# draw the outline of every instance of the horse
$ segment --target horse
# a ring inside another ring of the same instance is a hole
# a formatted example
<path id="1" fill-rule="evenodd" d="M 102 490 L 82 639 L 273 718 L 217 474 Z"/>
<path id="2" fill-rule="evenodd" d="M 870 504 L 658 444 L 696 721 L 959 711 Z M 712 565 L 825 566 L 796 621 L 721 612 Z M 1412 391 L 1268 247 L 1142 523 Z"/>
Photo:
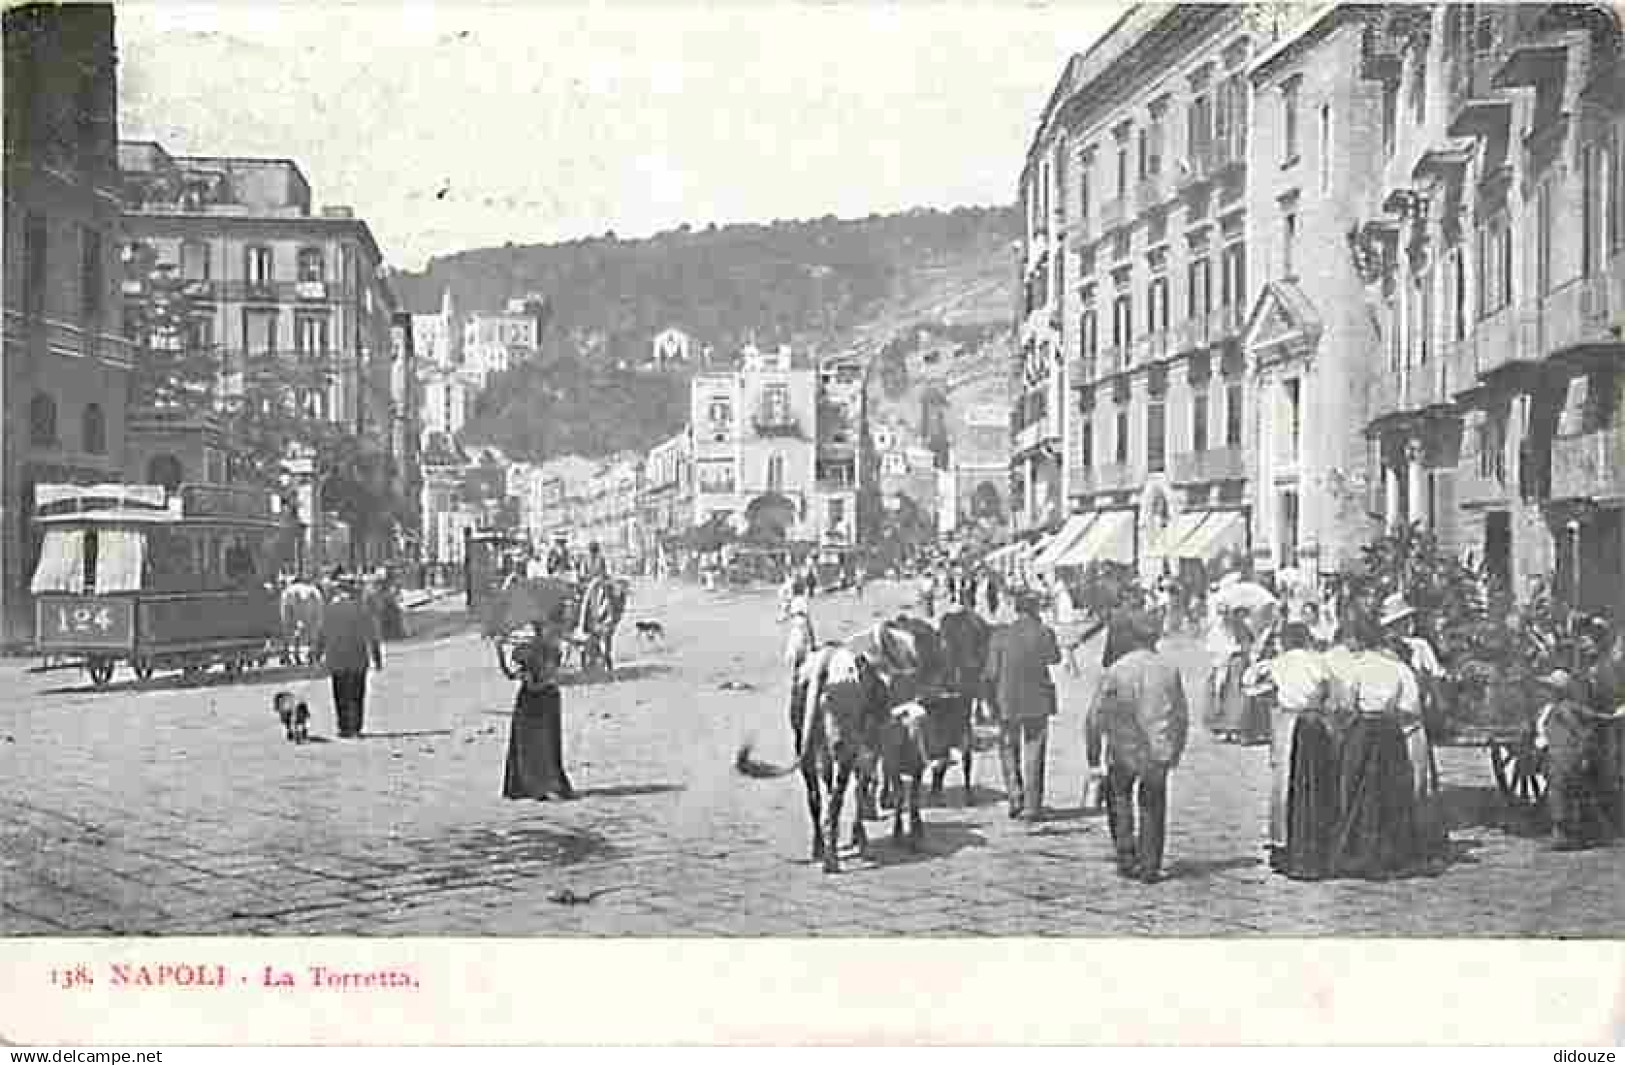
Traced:
<path id="1" fill-rule="evenodd" d="M 614 672 L 612 648 L 615 631 L 624 614 L 629 592 L 624 582 L 605 577 L 593 578 L 582 594 L 579 624 L 576 636 L 583 668 L 587 668 L 596 661 L 601 661 L 608 676 L 613 680 Z"/>
<path id="2" fill-rule="evenodd" d="M 284 640 L 283 661 L 289 665 L 313 664 L 320 653 L 326 599 L 320 588 L 313 583 L 297 579 L 284 586 L 279 597 L 279 611 Z"/>

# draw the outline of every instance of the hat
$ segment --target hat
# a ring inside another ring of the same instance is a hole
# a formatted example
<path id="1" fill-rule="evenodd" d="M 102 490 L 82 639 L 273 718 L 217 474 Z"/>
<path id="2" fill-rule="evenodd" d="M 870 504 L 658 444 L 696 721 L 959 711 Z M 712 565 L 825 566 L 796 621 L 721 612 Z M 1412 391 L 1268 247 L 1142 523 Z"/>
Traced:
<path id="1" fill-rule="evenodd" d="M 1557 691 L 1566 694 L 1570 692 L 1573 686 L 1573 677 L 1568 671 L 1561 668 L 1557 668 L 1535 679 L 1537 684 Z"/>
<path id="2" fill-rule="evenodd" d="M 1406 601 L 1402 595 L 1396 593 L 1387 597 L 1382 604 L 1379 625 L 1384 628 L 1413 616 L 1417 612 Z"/>

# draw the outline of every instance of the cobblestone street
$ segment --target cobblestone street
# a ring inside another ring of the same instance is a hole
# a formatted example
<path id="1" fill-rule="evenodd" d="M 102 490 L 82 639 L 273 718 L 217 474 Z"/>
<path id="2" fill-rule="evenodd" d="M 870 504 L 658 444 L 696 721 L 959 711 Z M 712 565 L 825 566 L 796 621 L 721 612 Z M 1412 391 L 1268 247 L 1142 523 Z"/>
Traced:
<path id="1" fill-rule="evenodd" d="M 565 755 L 581 799 L 569 804 L 508 803 L 499 796 L 512 690 L 474 634 L 389 648 L 385 672 L 375 678 L 363 740 L 286 744 L 268 703 L 282 686 L 309 692 L 320 738 L 334 733 L 326 682 L 282 671 L 190 688 L 163 676 L 139 690 L 121 670 L 109 691 L 93 691 L 77 671 L 31 673 L 17 660 L 0 666 L 0 932 L 11 934 L 185 933 L 594 935 L 1155 934 L 1619 935 L 1625 928 L 1621 849 L 1555 854 L 1499 801 L 1482 750 L 1441 750 L 1454 860 L 1441 876 L 1396 882 L 1299 884 L 1271 876 L 1261 860 L 1268 751 L 1219 745 L 1198 730 L 1172 786 L 1168 882 L 1130 885 L 1113 876 L 1104 817 L 1077 809 L 1083 785 L 1082 716 L 1094 675 L 1065 679 L 1049 760 L 1051 820 L 1030 826 L 1007 819 L 994 752 L 977 753 L 974 805 L 967 806 L 955 768 L 943 804 L 927 807 L 925 848 L 915 854 L 892 845 L 886 824 L 871 825 L 871 855 L 829 878 L 808 860 L 808 820 L 799 778 L 743 779 L 731 767 L 738 745 L 752 740 L 760 757 L 783 764 L 790 758 L 773 598 L 639 585 L 628 616 L 661 619 L 669 634 L 665 646 L 642 646 L 626 626 L 621 678 L 565 689 Z M 895 586 L 877 585 L 862 604 L 845 595 L 816 604 L 820 636 L 842 634 L 901 598 Z"/>

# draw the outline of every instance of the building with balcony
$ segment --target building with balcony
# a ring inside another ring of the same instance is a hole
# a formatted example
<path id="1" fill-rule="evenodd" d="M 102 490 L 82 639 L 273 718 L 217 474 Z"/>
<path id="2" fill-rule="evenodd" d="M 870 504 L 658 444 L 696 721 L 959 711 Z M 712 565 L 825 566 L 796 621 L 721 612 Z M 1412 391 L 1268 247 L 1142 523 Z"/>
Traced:
<path id="1" fill-rule="evenodd" d="M 1148 573 L 1185 559 L 1204 562 L 1247 547 L 1252 394 L 1240 341 L 1255 290 L 1249 269 L 1248 64 L 1283 30 L 1277 5 L 1138 5 L 1123 16 L 1088 52 L 1070 60 L 1043 113 L 1022 172 L 1021 199 L 1026 215 L 1013 415 L 1012 508 L 1018 533 L 1058 529 L 1070 512 L 1076 527 L 1066 538 L 1083 545 L 1104 541 L 1079 535 L 1091 511 L 1131 509 L 1134 513 L 1132 554 Z"/>
<path id="2" fill-rule="evenodd" d="M 119 264 L 120 224 L 116 66 L 113 6 L 108 4 L 25 4 L 4 11 L 4 113 L 5 161 L 4 330 L 0 350 L 0 645 L 22 644 L 32 639 L 33 619 L 29 587 L 42 536 L 33 519 L 35 485 L 43 483 L 93 483 L 121 480 L 126 448 L 127 408 L 132 352 L 124 336 Z"/>
<path id="3" fill-rule="evenodd" d="M 1265 53 L 1251 67 L 1253 136 L 1248 146 L 1248 213 L 1252 221 L 1251 274 L 1260 284 L 1243 337 L 1254 413 L 1247 423 L 1246 474 L 1251 484 L 1253 564 L 1262 571 L 1295 568 L 1309 577 L 1331 572 L 1356 559 L 1370 535 L 1365 401 L 1383 375 L 1383 302 L 1368 290 L 1348 250 L 1348 238 L 1367 206 L 1379 202 L 1385 143 L 1382 115 L 1396 85 L 1385 56 L 1387 17 L 1356 5 L 1327 8 Z"/>
<path id="4" fill-rule="evenodd" d="M 507 370 L 516 363 L 539 352 L 550 312 L 546 297 L 532 294 L 510 299 L 502 312 L 474 312 L 461 323 L 461 364 L 478 375 L 481 388 L 489 377 Z"/>
<path id="5" fill-rule="evenodd" d="M 691 525 L 694 512 L 694 473 L 692 433 L 687 426 L 652 449 L 645 458 L 642 495 L 639 506 L 641 527 L 644 538 L 643 552 L 646 558 L 656 560 L 664 559 L 668 565 L 672 562 L 671 547 Z"/>
<path id="6" fill-rule="evenodd" d="M 487 377 L 479 366 L 466 362 L 463 356 L 464 334 L 451 291 L 443 291 L 438 310 L 414 310 L 411 316 L 413 340 L 417 358 L 422 433 L 426 439 L 432 433 L 460 436 Z"/>
<path id="7" fill-rule="evenodd" d="M 149 259 L 178 273 L 190 302 L 193 347 L 219 351 L 221 395 L 240 395 L 246 375 L 267 360 L 314 361 L 328 369 L 329 383 L 292 398 L 310 417 L 324 419 L 356 435 L 368 449 L 401 462 L 396 446 L 398 378 L 394 368 L 396 301 L 384 273 L 381 253 L 369 227 L 347 207 L 329 206 L 313 212 L 311 188 L 295 162 L 278 159 L 172 155 L 150 140 L 119 143 L 126 247 L 132 263 Z M 306 566 L 324 565 L 321 502 L 305 492 Z M 146 280 L 138 274 L 124 279 L 126 306 L 150 299 Z M 372 557 L 379 545 L 357 545 L 362 557 Z M 199 476 L 202 471 L 182 470 L 185 480 Z"/>
<path id="8" fill-rule="evenodd" d="M 865 365 L 854 356 L 843 354 L 824 358 L 819 367 L 817 384 L 815 465 L 809 518 L 818 543 L 848 545 L 857 543 L 860 502 L 865 485 L 867 457 L 865 453 L 868 418 Z"/>
<path id="9" fill-rule="evenodd" d="M 1362 204 L 1352 248 L 1383 333 L 1368 412 L 1370 508 L 1391 526 L 1419 523 L 1507 580 L 1514 594 L 1527 594 L 1532 579 L 1551 575 L 1558 595 L 1584 608 L 1620 614 L 1624 606 L 1625 435 L 1619 419 L 1625 302 L 1625 86 L 1618 15 L 1602 4 L 1541 4 L 1396 7 L 1371 27 L 1367 61 L 1384 90 L 1374 110 L 1381 146 L 1371 159 L 1381 184 Z"/>

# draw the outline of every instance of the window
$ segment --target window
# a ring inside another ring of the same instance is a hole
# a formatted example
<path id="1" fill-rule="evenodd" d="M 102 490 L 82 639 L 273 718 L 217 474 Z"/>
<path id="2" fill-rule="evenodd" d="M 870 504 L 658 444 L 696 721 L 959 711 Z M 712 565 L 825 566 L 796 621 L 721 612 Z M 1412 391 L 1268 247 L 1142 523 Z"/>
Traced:
<path id="1" fill-rule="evenodd" d="M 1244 305 L 1246 297 L 1245 260 L 1245 247 L 1243 243 L 1237 242 L 1225 247 L 1222 260 L 1222 294 L 1221 305 L 1226 308 L 1239 308 Z"/>
<path id="2" fill-rule="evenodd" d="M 1332 160 L 1332 126 L 1331 109 L 1329 104 L 1323 104 L 1319 111 L 1318 171 L 1319 177 L 1319 187 L 1321 194 L 1326 195 L 1331 192 Z"/>
<path id="3" fill-rule="evenodd" d="M 1058 221 L 1064 222 L 1067 215 L 1067 193 L 1068 159 L 1066 142 L 1063 140 L 1057 147 L 1055 154 L 1054 171 L 1054 184 L 1057 191 L 1055 198 L 1055 213 Z"/>
<path id="4" fill-rule="evenodd" d="M 1129 455 L 1129 415 L 1127 409 L 1120 409 L 1116 416 L 1115 460 L 1118 465 L 1127 464 Z"/>
<path id="5" fill-rule="evenodd" d="M 1607 185 L 1607 205 L 1606 212 L 1610 251 L 1617 251 L 1625 246 L 1625 213 L 1625 198 L 1621 195 L 1625 174 L 1625 136 L 1617 132 L 1608 144 Z"/>
<path id="6" fill-rule="evenodd" d="M 251 246 L 245 249 L 245 279 L 250 285 L 259 286 L 269 285 L 273 278 L 274 263 L 272 249 L 264 246 Z"/>
<path id="7" fill-rule="evenodd" d="M 1581 244 L 1582 274 L 1586 277 L 1595 277 L 1600 271 L 1600 251 L 1604 237 L 1602 226 L 1604 179 L 1604 149 L 1597 145 L 1587 145 L 1582 152 L 1582 223 Z"/>
<path id="8" fill-rule="evenodd" d="M 1210 147 L 1212 132 L 1212 108 L 1211 101 L 1205 94 L 1194 98 L 1187 113 L 1188 129 L 1188 148 L 1190 155 L 1191 170 L 1198 172 L 1205 168 L 1210 156 Z"/>
<path id="9" fill-rule="evenodd" d="M 1207 450 L 1208 440 L 1209 396 L 1204 389 L 1193 396 L 1192 419 L 1192 451 L 1199 452 Z"/>
<path id="10" fill-rule="evenodd" d="M 1282 276 L 1290 279 L 1296 277 L 1295 266 L 1295 245 L 1297 233 L 1297 214 L 1290 210 L 1282 217 Z"/>
<path id="11" fill-rule="evenodd" d="M 1093 428 L 1092 419 L 1084 416 L 1079 423 L 1079 465 L 1083 468 L 1088 468 L 1092 466 L 1093 456 Z"/>
<path id="12" fill-rule="evenodd" d="M 92 227 L 80 227 L 80 241 L 81 261 L 80 278 L 81 316 L 88 329 L 98 327 L 102 319 L 105 294 L 105 275 L 102 251 L 102 233 Z"/>
<path id="13" fill-rule="evenodd" d="M 1302 421 L 1301 398 L 1301 381 L 1294 377 L 1284 382 L 1284 390 L 1286 422 L 1286 456 L 1289 461 L 1296 462 L 1300 454 Z"/>
<path id="14" fill-rule="evenodd" d="M 1152 279 L 1148 287 L 1147 329 L 1150 334 L 1165 334 L 1169 327 L 1169 295 L 1167 277 L 1159 276 Z"/>
<path id="15" fill-rule="evenodd" d="M 1132 340 L 1132 297 L 1126 293 L 1115 298 L 1114 305 L 1113 334 L 1113 346 L 1117 351 L 1118 364 L 1114 369 L 1119 368 L 1127 362 L 1127 350 Z"/>
<path id="16" fill-rule="evenodd" d="M 187 351 L 208 351 L 214 349 L 214 319 L 208 316 L 200 316 L 189 319 L 185 339 Z"/>
<path id="17" fill-rule="evenodd" d="M 1415 356 L 1418 364 L 1426 364 L 1432 352 L 1433 318 L 1433 273 L 1431 265 L 1415 279 L 1415 308 L 1416 334 Z"/>
<path id="18" fill-rule="evenodd" d="M 1085 222 L 1089 221 L 1091 206 L 1091 167 L 1087 159 L 1079 166 L 1079 218 Z"/>
<path id="19" fill-rule="evenodd" d="M 298 280 L 305 283 L 320 282 L 325 279 L 325 257 L 323 251 L 319 248 L 301 248 L 298 254 L 297 266 L 298 272 Z"/>
<path id="20" fill-rule="evenodd" d="M 1211 268 L 1210 261 L 1206 256 L 1192 260 L 1188 266 L 1187 290 L 1188 318 L 1195 319 L 1205 317 L 1211 309 Z"/>
<path id="21" fill-rule="evenodd" d="M 787 385 L 774 383 L 764 387 L 762 401 L 762 412 L 764 425 L 781 425 L 789 421 L 789 390 Z"/>
<path id="22" fill-rule="evenodd" d="M 1080 324 L 1080 355 L 1087 360 L 1094 359 L 1098 351 L 1098 330 L 1097 313 L 1092 306 L 1084 311 Z"/>
<path id="23" fill-rule="evenodd" d="M 1479 462 L 1479 473 L 1482 478 L 1493 481 L 1503 488 L 1506 483 L 1506 463 L 1505 459 L 1507 422 L 1506 411 L 1490 411 L 1478 428 Z"/>
<path id="24" fill-rule="evenodd" d="M 784 485 L 784 474 L 785 460 L 783 454 L 775 453 L 769 457 L 766 470 L 766 487 L 768 491 L 773 492 L 781 491 Z"/>
<path id="25" fill-rule="evenodd" d="M 1280 555 L 1277 563 L 1282 569 L 1295 566 L 1297 562 L 1299 523 L 1299 501 L 1297 493 L 1293 491 L 1285 491 L 1280 494 L 1279 539 Z"/>
<path id="26" fill-rule="evenodd" d="M 294 348 L 297 352 L 307 355 L 325 353 L 329 348 L 329 321 L 327 315 L 300 315 L 295 318 Z"/>
<path id="27" fill-rule="evenodd" d="M 57 408 L 54 399 L 48 394 L 42 392 L 36 394 L 31 401 L 29 410 L 30 424 L 30 444 L 35 447 L 54 447 L 57 442 Z"/>
<path id="28" fill-rule="evenodd" d="M 99 455 L 106 454 L 107 446 L 105 418 L 101 406 L 95 403 L 86 404 L 82 414 L 81 436 L 83 450 L 88 453 Z"/>
<path id="29" fill-rule="evenodd" d="M 181 275 L 184 280 L 208 280 L 210 276 L 210 250 L 207 244 L 196 241 L 184 241 L 181 246 L 180 252 L 181 264 Z"/>
<path id="30" fill-rule="evenodd" d="M 1243 412 L 1243 401 L 1242 384 L 1228 384 L 1226 388 L 1226 415 L 1225 446 L 1231 448 L 1240 447 L 1242 442 Z"/>
<path id="31" fill-rule="evenodd" d="M 1382 131 L 1384 156 L 1391 159 L 1395 148 L 1396 132 L 1398 86 L 1390 83 L 1384 85 L 1382 92 Z"/>
<path id="32" fill-rule="evenodd" d="M 266 354 L 276 350 L 277 312 L 264 310 L 244 310 L 243 315 L 243 349 L 250 354 Z"/>
<path id="33" fill-rule="evenodd" d="M 1491 219 L 1478 230 L 1477 267 L 1480 317 L 1487 317 L 1499 311 L 1512 302 L 1512 252 L 1510 228 L 1505 213 Z"/>
<path id="34" fill-rule="evenodd" d="M 1299 156 L 1298 132 L 1299 93 L 1301 82 L 1300 77 L 1292 77 L 1283 83 L 1281 89 L 1282 128 L 1283 142 L 1283 165 L 1288 166 L 1296 162 Z"/>
<path id="35" fill-rule="evenodd" d="M 1154 105 L 1147 141 L 1148 150 L 1146 177 L 1160 176 L 1164 142 L 1164 115 L 1165 105 Z"/>
<path id="36" fill-rule="evenodd" d="M 1166 468 L 1166 406 L 1161 400 L 1156 400 L 1148 405 L 1146 426 L 1148 471 L 1152 473 L 1164 472 Z"/>
<path id="37" fill-rule="evenodd" d="M 25 221 L 23 237 L 24 241 L 23 308 L 26 314 L 38 316 L 44 313 L 48 278 L 48 226 L 44 216 L 30 214 Z"/>
<path id="38" fill-rule="evenodd" d="M 1453 341 L 1461 341 L 1467 338 L 1468 318 L 1465 253 L 1459 245 L 1451 248 L 1446 260 L 1449 312 L 1451 316 L 1450 334 Z"/>
<path id="39" fill-rule="evenodd" d="M 1550 181 L 1544 181 L 1537 186 L 1536 197 L 1536 272 L 1537 294 L 1544 295 L 1551 291 L 1553 278 L 1552 263 L 1553 199 Z"/>
<path id="40" fill-rule="evenodd" d="M 1144 181 L 1150 174 L 1150 158 L 1149 129 L 1142 128 L 1138 133 L 1138 179 Z"/>
<path id="41" fill-rule="evenodd" d="M 1127 195 L 1129 165 L 1129 151 L 1127 143 L 1119 144 L 1117 155 L 1117 195 L 1120 200 Z"/>

